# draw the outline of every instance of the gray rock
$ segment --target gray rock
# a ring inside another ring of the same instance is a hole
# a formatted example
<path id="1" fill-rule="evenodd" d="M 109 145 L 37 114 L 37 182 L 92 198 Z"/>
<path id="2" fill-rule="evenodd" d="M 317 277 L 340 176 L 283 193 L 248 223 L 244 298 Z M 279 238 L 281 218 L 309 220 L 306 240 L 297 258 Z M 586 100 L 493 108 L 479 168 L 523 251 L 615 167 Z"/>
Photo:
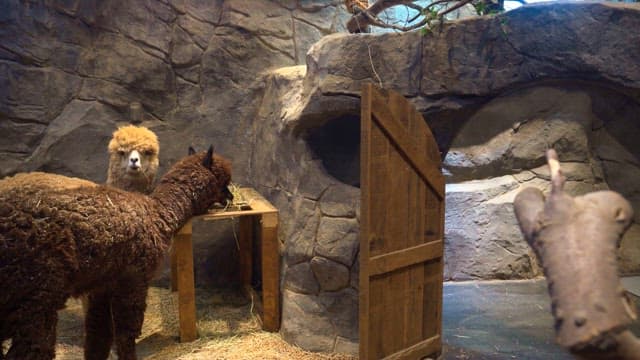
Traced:
<path id="1" fill-rule="evenodd" d="M 73 100 L 65 108 L 63 112 L 50 123 L 46 133 L 33 155 L 33 167 L 45 171 L 76 176 L 98 182 L 104 182 L 106 178 L 108 161 L 107 145 L 111 137 L 111 133 L 116 129 L 116 123 L 123 120 L 120 115 L 99 102 Z M 103 170 L 98 173 L 94 172 L 96 168 Z"/>
<path id="2" fill-rule="evenodd" d="M 293 291 L 297 293 L 317 295 L 320 289 L 320 286 L 314 275 L 312 268 L 309 262 L 303 262 L 298 264 L 290 266 L 286 269 L 284 283 L 284 288 Z"/>
<path id="3" fill-rule="evenodd" d="M 80 75 L 99 78 L 105 80 L 113 81 L 121 85 L 134 87 L 142 91 L 164 92 L 169 93 L 173 92 L 175 87 L 172 69 L 163 60 L 144 51 L 132 41 L 122 36 L 104 32 L 98 35 L 93 48 L 85 50 L 82 55 L 78 71 Z"/>
<path id="4" fill-rule="evenodd" d="M 310 266 L 319 284 L 322 291 L 335 291 L 343 289 L 349 285 L 349 269 L 344 265 L 320 256 L 314 256 L 310 262 Z"/>
<path id="5" fill-rule="evenodd" d="M 193 65 L 200 62 L 200 60 L 203 50 L 195 43 L 187 32 L 178 26 L 175 26 L 173 30 L 172 38 L 173 42 L 171 50 L 171 60 L 174 65 L 178 67 L 184 67 Z"/>
<path id="6" fill-rule="evenodd" d="M 359 342 L 351 339 L 345 338 L 339 336 L 336 338 L 336 342 L 334 352 L 343 354 L 347 354 L 357 356 L 359 349 Z"/>
<path id="7" fill-rule="evenodd" d="M 272 2 L 264 1 L 249 2 L 241 0 L 226 0 L 224 3 L 224 8 L 220 24 L 223 25 L 240 25 L 248 31 L 257 35 L 268 35 L 283 39 L 292 39 L 292 16 L 290 11 L 280 6 L 273 6 Z"/>
<path id="8" fill-rule="evenodd" d="M 359 228 L 357 220 L 353 219 L 322 217 L 317 232 L 317 243 L 315 249 L 315 254 L 325 257 L 350 267 L 353 263 L 357 247 L 358 249 Z"/>
<path id="9" fill-rule="evenodd" d="M 177 9 L 179 13 L 187 15 L 202 22 L 206 22 L 215 25 L 219 23 L 223 8 L 223 0 L 170 0 L 171 5 Z"/>
<path id="10" fill-rule="evenodd" d="M 310 351 L 332 351 L 334 346 L 335 338 L 335 330 L 326 313 L 326 309 L 321 305 L 317 296 L 303 295 L 284 289 L 283 294 L 282 323 L 280 333 L 285 341 L 296 345 Z"/>
<path id="11" fill-rule="evenodd" d="M 316 213 L 312 216 L 308 217 L 302 230 L 291 237 L 285 240 L 285 246 L 286 250 L 285 255 L 285 260 L 290 264 L 295 264 L 312 258 L 315 239 L 321 217 L 319 213 Z"/>
<path id="12" fill-rule="evenodd" d="M 356 215 L 356 210 L 359 206 L 360 198 L 360 189 L 351 186 L 339 185 L 335 185 L 329 187 L 322 196 L 319 203 L 323 215 L 331 217 L 337 217 L 354 218 Z"/>
<path id="13" fill-rule="evenodd" d="M 421 36 L 419 32 L 400 34 L 382 34 L 375 37 L 368 37 L 339 34 L 325 36 L 310 49 L 307 55 L 307 79 L 314 82 L 308 85 L 318 89 L 321 94 L 358 94 L 363 83 L 372 82 L 398 91 L 409 96 L 417 94 L 419 82 L 418 65 L 421 57 Z M 342 66 L 335 66 L 338 62 Z M 372 56 L 370 61 L 368 53 Z M 312 91 L 311 96 L 316 96 Z"/>
<path id="14" fill-rule="evenodd" d="M 304 64 L 306 57 L 307 52 L 315 42 L 314 39 L 318 39 L 322 37 L 322 32 L 317 27 L 313 26 L 306 22 L 294 19 L 293 25 L 295 29 L 295 62 L 298 64 Z"/>
<path id="15" fill-rule="evenodd" d="M 484 106 L 466 122 L 456 135 L 444 160 L 443 166 L 451 175 L 449 181 L 455 181 L 483 178 L 508 174 L 545 164 L 544 154 L 548 147 L 553 146 L 561 155 L 561 161 L 586 161 L 589 152 L 587 136 L 593 116 L 589 94 L 579 91 L 567 91 L 555 88 L 539 87 L 513 93 L 496 99 Z"/>
<path id="16" fill-rule="evenodd" d="M 210 21 L 202 20 L 197 17 L 200 15 L 194 15 L 195 13 L 200 14 L 200 12 L 190 12 L 185 15 L 179 16 L 176 24 L 188 34 L 189 34 L 196 45 L 203 50 L 207 48 L 209 41 L 215 30 L 214 24 Z"/>
<path id="17" fill-rule="evenodd" d="M 511 175 L 487 180 L 478 180 L 447 186 L 446 199 L 445 238 L 445 279 L 458 280 L 499 278 L 497 279 L 507 279 L 530 278 L 538 275 L 534 256 L 521 234 L 513 213 L 513 199 L 521 187 Z"/>
<path id="18" fill-rule="evenodd" d="M 197 84 L 177 78 L 176 82 L 177 100 L 180 107 L 190 108 L 194 108 L 202 104 L 202 93 L 200 88 Z"/>
<path id="19" fill-rule="evenodd" d="M 32 123 L 49 124 L 52 119 L 60 114 L 65 106 L 79 91 L 81 80 L 79 76 L 70 74 L 55 68 L 49 69 L 4 62 L 0 66 L 0 115 L 4 118 L 11 118 L 26 123 Z M 19 138 L 15 138 L 16 143 L 22 142 Z"/>
<path id="20" fill-rule="evenodd" d="M 640 225 L 634 223 L 625 234 L 621 241 L 618 251 L 618 258 L 619 270 L 622 275 L 637 275 L 640 271 Z M 638 211 L 638 207 L 635 207 L 634 211 Z"/>
<path id="21" fill-rule="evenodd" d="M 321 302 L 335 327 L 338 337 L 357 341 L 358 337 L 358 316 L 359 300 L 358 293 L 355 289 L 348 288 L 335 292 L 328 292 L 322 293 L 319 297 L 319 301 Z"/>
<path id="22" fill-rule="evenodd" d="M 172 37 L 171 25 L 177 16 L 169 4 L 161 2 L 155 2 L 151 3 L 145 0 L 112 0 L 114 1 L 104 2 L 100 8 L 100 26 L 117 33 L 123 34 L 127 38 L 132 39 L 139 44 L 143 44 L 148 52 L 158 51 L 161 57 L 166 57 L 169 51 L 169 47 Z"/>

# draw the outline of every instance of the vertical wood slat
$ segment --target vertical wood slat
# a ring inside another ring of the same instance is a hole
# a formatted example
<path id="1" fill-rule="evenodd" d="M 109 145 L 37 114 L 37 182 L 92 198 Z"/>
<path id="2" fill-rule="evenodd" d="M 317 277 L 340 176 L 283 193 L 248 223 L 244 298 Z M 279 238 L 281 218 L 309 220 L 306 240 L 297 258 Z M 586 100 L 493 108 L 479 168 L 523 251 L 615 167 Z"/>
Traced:
<path id="1" fill-rule="evenodd" d="M 361 130 L 361 193 L 360 296 L 360 359 L 397 358 L 412 358 L 416 355 L 436 355 L 441 351 L 442 255 L 442 242 L 435 248 L 435 239 L 441 239 L 443 229 L 444 183 L 439 169 L 440 161 L 436 142 L 421 116 L 401 94 L 377 89 L 368 83 L 362 89 Z M 396 254 L 406 254 L 415 261 L 396 261 Z M 376 260 L 374 270 L 370 261 L 373 256 Z M 439 249 L 432 255 L 430 249 Z"/>
<path id="2" fill-rule="evenodd" d="M 381 95 L 374 92 L 372 96 L 372 104 L 373 118 L 377 120 L 376 125 L 380 126 L 398 148 L 408 162 L 430 185 L 438 194 L 440 198 L 444 198 L 444 178 L 439 168 L 439 163 L 432 159 L 427 159 L 425 155 L 419 152 L 411 136 L 407 132 L 398 119 L 384 106 L 385 102 Z"/>
<path id="3" fill-rule="evenodd" d="M 425 336 L 422 325 L 427 315 L 424 306 L 425 300 L 424 296 L 425 276 L 422 266 L 413 266 L 411 271 L 410 284 L 416 284 L 413 290 L 411 308 L 412 316 L 407 326 L 410 332 L 407 340 L 407 344 L 416 344 L 423 340 Z M 414 201 L 411 205 L 414 210 L 412 214 L 414 217 L 414 223 L 413 235 L 416 242 L 411 245 L 418 246 L 423 246 L 425 241 L 424 237 L 425 221 L 424 197 L 427 186 L 423 183 L 419 177 L 414 177 L 415 185 L 415 194 Z M 413 137 L 414 144 L 420 152 L 425 152 L 427 146 L 429 137 L 425 135 L 425 128 L 429 130 L 421 115 L 412 107 L 409 108 L 410 116 L 408 127 L 408 131 Z"/>
<path id="4" fill-rule="evenodd" d="M 182 342 L 189 342 L 194 340 L 198 337 L 196 326 L 195 289 L 194 278 L 193 259 L 192 227 L 190 221 L 175 235 L 173 243 L 176 259 L 176 274 L 178 293 L 180 340 Z"/>
<path id="5" fill-rule="evenodd" d="M 172 241 L 172 244 L 170 250 L 170 256 L 171 276 L 171 280 L 170 289 L 173 293 L 174 292 L 178 290 L 177 269 L 177 257 L 175 247 L 175 241 Z"/>
<path id="6" fill-rule="evenodd" d="M 263 293 L 262 297 L 263 313 L 263 329 L 272 332 L 278 331 L 280 324 L 280 299 L 279 280 L 280 258 L 278 255 L 278 241 L 277 237 L 278 223 L 278 213 L 270 213 L 261 215 L 260 224 L 261 239 L 262 267 L 262 287 Z"/>
<path id="7" fill-rule="evenodd" d="M 373 87 L 364 85 L 362 89 L 361 96 L 361 145 L 360 174 L 361 188 L 360 247 L 360 262 L 359 267 L 360 271 L 359 282 L 359 356 L 363 359 L 370 359 L 369 350 L 370 306 L 369 301 L 370 281 L 368 273 L 368 269 L 369 255 L 371 246 L 370 241 L 371 227 L 370 212 L 371 192 L 370 187 L 371 174 L 371 127 L 372 123 L 371 114 L 371 94 Z"/>
<path id="8" fill-rule="evenodd" d="M 238 262 L 239 267 L 238 271 L 240 279 L 239 278 L 241 284 L 250 286 L 252 281 L 253 261 L 252 251 L 253 235 L 253 216 L 241 216 L 238 220 L 239 224 L 238 245 Z"/>

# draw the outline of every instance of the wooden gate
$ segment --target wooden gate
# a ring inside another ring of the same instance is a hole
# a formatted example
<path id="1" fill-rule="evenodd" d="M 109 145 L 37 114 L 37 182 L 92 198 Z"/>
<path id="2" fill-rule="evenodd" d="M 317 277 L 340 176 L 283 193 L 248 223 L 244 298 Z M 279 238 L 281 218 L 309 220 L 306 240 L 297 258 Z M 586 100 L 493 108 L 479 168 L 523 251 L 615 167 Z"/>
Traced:
<path id="1" fill-rule="evenodd" d="M 440 169 L 440 157 L 437 145 L 421 114 L 400 94 L 367 84 L 362 89 L 361 126 L 361 213 L 359 311 L 360 359 L 406 359 L 437 358 L 441 352 L 441 342 L 443 266 L 444 198 L 444 179 Z"/>

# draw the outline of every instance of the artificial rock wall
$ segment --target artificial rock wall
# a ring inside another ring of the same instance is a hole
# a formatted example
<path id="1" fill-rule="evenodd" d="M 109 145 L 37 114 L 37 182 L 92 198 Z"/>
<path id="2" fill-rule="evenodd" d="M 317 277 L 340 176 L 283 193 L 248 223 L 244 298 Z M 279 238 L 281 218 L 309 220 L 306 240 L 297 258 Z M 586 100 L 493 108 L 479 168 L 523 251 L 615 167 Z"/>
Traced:
<path id="1" fill-rule="evenodd" d="M 357 352 L 359 173 L 359 93 L 362 83 L 370 81 L 408 96 L 422 113 L 438 140 L 448 181 L 446 224 L 446 279 L 530 278 L 541 273 L 517 229 L 511 207 L 513 196 L 524 186 L 547 186 L 544 151 L 550 145 L 557 148 L 574 194 L 605 188 L 616 189 L 640 206 L 639 169 L 640 35 L 628 29 L 640 28 L 639 5 L 579 3 L 528 6 L 502 15 L 452 22 L 431 33 L 327 35 L 341 30 L 347 18 L 340 1 L 221 1 L 170 0 L 52 1 L 46 5 L 16 1 L 0 1 L 0 175 L 38 169 L 103 181 L 107 162 L 106 144 L 114 128 L 130 119 L 132 105 L 141 104 L 144 124 L 158 133 L 161 144 L 161 173 L 192 145 L 202 148 L 211 143 L 234 162 L 234 181 L 255 187 L 281 210 L 281 225 L 283 338 L 304 348 L 319 351 Z M 229 231 L 204 235 L 196 223 L 196 281 L 206 287 L 234 267 L 222 265 L 235 247 Z M 635 224 L 622 242 L 621 262 L 624 272 L 638 272 L 640 228 Z"/>
<path id="2" fill-rule="evenodd" d="M 268 75 L 266 92 L 255 122 L 257 139 L 252 162 L 255 174 L 270 174 L 269 178 L 255 177 L 257 189 L 267 195 L 282 212 L 281 236 L 283 259 L 283 323 L 281 333 L 287 340 L 310 350 L 357 352 L 359 178 L 358 160 L 359 124 L 359 95 L 361 84 L 369 81 L 405 94 L 423 114 L 439 143 L 448 184 L 445 227 L 445 279 L 522 279 L 542 275 L 536 261 L 521 235 L 513 215 L 512 202 L 516 193 L 527 185 L 547 189 L 548 175 L 543 154 L 550 145 L 557 149 L 568 178 L 567 188 L 573 195 L 608 188 L 622 192 L 640 210 L 638 179 L 640 147 L 634 139 L 640 127 L 640 38 L 627 30 L 640 24 L 640 7 L 633 5 L 571 3 L 529 6 L 495 17 L 474 18 L 445 24 L 441 30 L 429 33 L 330 35 L 317 42 L 307 54 L 307 66 L 280 69 Z M 634 224 L 621 244 L 620 265 L 626 274 L 640 271 L 640 227 Z"/>

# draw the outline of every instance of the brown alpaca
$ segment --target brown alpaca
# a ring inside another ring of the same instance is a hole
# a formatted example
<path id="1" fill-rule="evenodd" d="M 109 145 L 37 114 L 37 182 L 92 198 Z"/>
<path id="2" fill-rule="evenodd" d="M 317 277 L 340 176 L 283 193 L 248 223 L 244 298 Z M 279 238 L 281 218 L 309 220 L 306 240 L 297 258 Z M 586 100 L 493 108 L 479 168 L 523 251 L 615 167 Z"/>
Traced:
<path id="1" fill-rule="evenodd" d="M 19 173 L 11 177 L 0 179 L 0 192 L 5 192 L 14 189 L 20 188 L 24 191 L 35 193 L 44 189 L 49 189 L 68 190 L 83 187 L 94 187 L 98 184 L 87 180 L 50 173 L 38 172 L 31 172 L 29 173 Z"/>
<path id="2" fill-rule="evenodd" d="M 109 164 L 107 178 L 107 185 L 118 187 L 124 190 L 145 193 L 151 192 L 158 167 L 159 143 L 156 135 L 146 127 L 125 126 L 117 129 L 113 134 L 108 146 L 109 158 Z M 41 191 L 73 189 L 84 187 L 95 187 L 99 185 L 90 181 L 51 173 L 37 172 L 21 173 L 0 180 L 0 193 L 20 187 L 23 192 L 29 192 L 34 195 Z M 88 295 L 82 295 L 82 302 L 85 314 L 88 306 Z"/>
<path id="3" fill-rule="evenodd" d="M 191 154 L 172 167 L 149 196 L 125 191 L 108 186 L 86 187 L 70 190 L 42 190 L 35 195 L 19 188 L 0 193 L 0 314 L 0 340 L 12 339 L 11 346 L 6 354 L 0 354 L 1 359 L 52 359 L 55 354 L 55 331 L 57 320 L 57 310 L 63 308 L 68 297 L 91 293 L 86 323 L 85 359 L 106 359 L 114 339 L 120 360 L 135 359 L 135 339 L 140 333 L 146 305 L 145 301 L 149 282 L 168 249 L 173 234 L 193 215 L 202 214 L 215 202 L 225 202 L 232 197 L 227 187 L 231 179 L 229 163 L 209 149 L 208 153 Z"/>

